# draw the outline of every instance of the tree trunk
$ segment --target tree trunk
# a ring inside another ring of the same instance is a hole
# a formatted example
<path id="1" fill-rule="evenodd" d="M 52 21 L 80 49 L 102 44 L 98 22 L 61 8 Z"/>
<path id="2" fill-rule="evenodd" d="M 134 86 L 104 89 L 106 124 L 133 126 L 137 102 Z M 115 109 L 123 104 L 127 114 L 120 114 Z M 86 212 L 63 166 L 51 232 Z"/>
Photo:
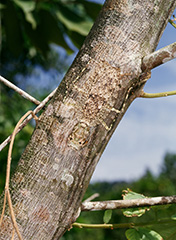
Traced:
<path id="1" fill-rule="evenodd" d="M 11 192 L 13 205 L 19 228 L 24 239 L 55 240 L 60 238 L 76 219 L 79 214 L 79 208 L 84 194 L 97 163 L 110 138 L 130 104 L 139 94 L 150 74 L 141 70 L 142 58 L 155 50 L 162 33 L 176 4 L 176 0 L 160 0 L 154 1 L 142 0 L 107 0 L 76 58 L 59 87 L 54 97 L 40 117 L 33 135 L 22 156 L 15 174 L 11 182 Z M 12 229 L 7 212 L 0 235 L 0 239 L 11 239 Z"/>

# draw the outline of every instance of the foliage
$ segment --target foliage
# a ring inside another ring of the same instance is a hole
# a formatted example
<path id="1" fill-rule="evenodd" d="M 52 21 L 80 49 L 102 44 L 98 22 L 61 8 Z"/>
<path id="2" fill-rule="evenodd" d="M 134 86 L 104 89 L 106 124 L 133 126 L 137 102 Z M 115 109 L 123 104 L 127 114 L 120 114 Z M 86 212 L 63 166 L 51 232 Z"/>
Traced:
<path id="1" fill-rule="evenodd" d="M 73 53 L 73 49 L 69 43 L 68 38 L 79 48 L 80 48 L 96 17 L 102 6 L 93 2 L 89 2 L 85 0 L 51 0 L 47 1 L 19 0 L 2 0 L 0 7 L 1 13 L 2 29 L 0 34 L 2 39 L 0 43 L 1 65 L 1 72 L 7 77 L 8 70 L 11 72 L 16 70 L 20 71 L 27 72 L 29 63 L 33 65 L 40 64 L 45 67 L 49 66 L 51 60 L 55 54 L 51 44 L 54 44 L 63 48 L 69 53 Z M 13 68 L 13 64 L 15 64 L 15 69 Z"/>
<path id="2" fill-rule="evenodd" d="M 174 183 L 175 185 L 176 183 L 176 154 L 167 153 L 164 159 L 164 164 L 161 170 L 161 177 L 165 177 L 168 176 L 170 181 Z"/>
<path id="3" fill-rule="evenodd" d="M 139 240 L 143 239 L 150 240 L 161 240 L 163 239 L 159 234 L 154 231 L 148 229 L 142 228 L 138 228 L 140 229 L 128 229 L 125 234 L 128 240 Z"/>
<path id="4" fill-rule="evenodd" d="M 139 217 L 143 215 L 144 213 L 145 215 L 146 210 L 148 210 L 150 209 L 146 207 L 142 207 L 140 208 L 125 209 L 124 208 L 123 213 L 126 217 L 137 217 L 135 216 Z M 124 200 L 139 199 L 146 198 L 146 196 L 134 192 L 129 189 L 122 191 L 125 193 L 122 195 Z"/>

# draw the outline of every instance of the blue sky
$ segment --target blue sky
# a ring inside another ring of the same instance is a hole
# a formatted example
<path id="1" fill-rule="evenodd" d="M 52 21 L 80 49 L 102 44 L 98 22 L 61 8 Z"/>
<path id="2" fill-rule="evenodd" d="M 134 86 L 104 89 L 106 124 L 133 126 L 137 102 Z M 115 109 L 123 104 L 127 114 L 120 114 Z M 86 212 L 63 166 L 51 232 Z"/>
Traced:
<path id="1" fill-rule="evenodd" d="M 166 98 L 150 99 L 136 99 L 132 104 L 125 115 L 120 124 L 117 128 L 100 160 L 91 180 L 94 181 L 101 181 L 105 180 L 109 181 L 126 180 L 133 180 L 139 178 L 145 173 L 146 169 L 150 169 L 154 174 L 158 174 L 164 157 L 167 151 L 168 152 L 176 153 L 176 96 L 171 96 Z M 147 83 L 144 90 L 151 93 L 158 92 L 176 90 L 176 60 L 173 60 L 153 70 L 151 78 Z M 163 47 L 176 41 L 176 30 L 169 24 L 168 24 L 157 48 Z"/>

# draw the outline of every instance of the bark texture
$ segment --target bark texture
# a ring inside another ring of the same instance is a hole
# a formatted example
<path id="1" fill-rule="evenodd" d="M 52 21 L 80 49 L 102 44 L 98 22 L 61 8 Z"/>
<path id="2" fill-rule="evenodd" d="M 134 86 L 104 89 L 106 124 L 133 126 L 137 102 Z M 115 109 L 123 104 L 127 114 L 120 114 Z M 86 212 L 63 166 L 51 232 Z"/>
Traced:
<path id="1" fill-rule="evenodd" d="M 76 58 L 47 108 L 40 117 L 32 137 L 21 158 L 16 172 L 11 183 L 11 190 L 14 209 L 21 233 L 24 239 L 56 240 L 60 238 L 76 219 L 78 215 L 82 199 L 96 165 L 113 132 L 130 104 L 139 94 L 149 74 L 141 69 L 142 58 L 155 50 L 161 35 L 176 4 L 176 0 L 134 0 L 107 0 Z M 10 239 L 12 228 L 7 212 L 0 235 L 0 239 Z"/>

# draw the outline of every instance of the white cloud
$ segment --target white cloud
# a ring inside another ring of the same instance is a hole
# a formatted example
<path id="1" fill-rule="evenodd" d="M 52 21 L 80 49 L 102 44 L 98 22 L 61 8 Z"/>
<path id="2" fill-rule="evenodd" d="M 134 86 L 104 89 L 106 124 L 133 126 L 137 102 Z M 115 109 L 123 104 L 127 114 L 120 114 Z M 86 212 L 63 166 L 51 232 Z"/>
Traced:
<path id="1" fill-rule="evenodd" d="M 142 176 L 147 168 L 151 169 L 154 173 L 158 173 L 160 167 L 163 159 L 164 154 L 168 151 L 176 152 L 176 113 L 175 109 L 176 101 L 176 97 L 169 97 L 164 99 L 152 100 L 151 99 L 145 100 L 137 100 L 131 107 L 125 116 L 114 134 L 103 155 L 92 178 L 93 181 L 102 180 L 130 180 Z"/>

